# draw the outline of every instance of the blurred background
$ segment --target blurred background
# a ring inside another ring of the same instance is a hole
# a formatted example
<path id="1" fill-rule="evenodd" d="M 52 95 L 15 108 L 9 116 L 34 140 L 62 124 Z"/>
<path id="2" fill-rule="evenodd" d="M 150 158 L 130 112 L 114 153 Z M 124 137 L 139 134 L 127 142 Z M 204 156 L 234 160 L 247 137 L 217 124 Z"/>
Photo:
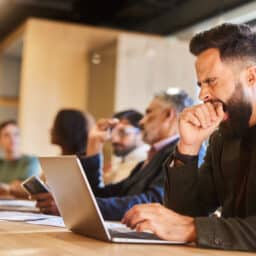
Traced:
<path id="1" fill-rule="evenodd" d="M 135 108 L 143 112 L 146 106 L 154 94 L 160 90 L 165 90 L 171 87 L 179 87 L 188 91 L 195 100 L 197 96 L 196 79 L 194 71 L 194 60 L 188 49 L 188 42 L 195 33 L 225 22 L 244 23 L 254 25 L 256 21 L 256 1 L 236 0 L 142 0 L 107 1 L 89 0 L 0 0 L 0 121 L 12 118 L 17 119 L 21 130 L 21 139 L 22 151 L 38 155 L 59 154 L 58 149 L 49 142 L 49 132 L 56 112 L 62 108 L 75 108 L 92 113 L 96 118 L 105 117 L 110 117 L 114 112 L 130 108 Z"/>

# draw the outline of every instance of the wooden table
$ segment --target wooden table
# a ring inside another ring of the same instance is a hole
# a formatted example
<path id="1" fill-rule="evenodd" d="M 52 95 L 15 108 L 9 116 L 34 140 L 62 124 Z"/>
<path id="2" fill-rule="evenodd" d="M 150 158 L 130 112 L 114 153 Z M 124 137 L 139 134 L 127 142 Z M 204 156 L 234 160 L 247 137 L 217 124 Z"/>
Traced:
<path id="1" fill-rule="evenodd" d="M 75 255 L 94 256 L 98 255 L 107 256 L 139 256 L 144 255 L 151 256 L 187 256 L 191 255 L 202 256 L 209 256 L 216 255 L 221 256 L 254 255 L 250 253 L 246 253 L 229 251 L 211 250 L 201 249 L 189 246 L 157 245 L 150 245 L 146 244 L 142 245 L 136 244 L 113 244 L 92 239 L 72 233 L 63 228 L 41 226 L 23 223 L 0 221 L 0 256 L 19 256 L 24 255 L 28 256 L 32 255 L 41 256 Z"/>

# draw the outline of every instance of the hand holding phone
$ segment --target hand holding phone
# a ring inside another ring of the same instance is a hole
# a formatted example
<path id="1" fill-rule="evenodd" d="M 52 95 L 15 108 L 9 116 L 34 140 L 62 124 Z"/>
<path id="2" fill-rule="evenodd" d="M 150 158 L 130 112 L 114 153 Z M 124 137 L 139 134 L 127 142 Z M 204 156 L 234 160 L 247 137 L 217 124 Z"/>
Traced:
<path id="1" fill-rule="evenodd" d="M 21 184 L 25 191 L 31 195 L 33 195 L 41 193 L 49 193 L 49 189 L 47 187 L 40 178 L 36 176 L 32 176 L 27 179 Z"/>

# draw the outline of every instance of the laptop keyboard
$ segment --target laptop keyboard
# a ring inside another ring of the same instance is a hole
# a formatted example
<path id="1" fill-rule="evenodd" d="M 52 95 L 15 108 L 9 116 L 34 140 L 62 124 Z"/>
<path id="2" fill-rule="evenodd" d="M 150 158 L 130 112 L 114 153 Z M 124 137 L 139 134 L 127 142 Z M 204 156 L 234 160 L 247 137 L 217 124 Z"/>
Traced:
<path id="1" fill-rule="evenodd" d="M 157 240 L 162 240 L 154 234 L 153 233 L 145 232 L 138 232 L 134 231 L 126 232 L 119 232 L 118 230 L 110 229 L 109 230 L 109 231 L 112 237 L 119 238 L 127 238 L 140 239 Z"/>
<path id="2" fill-rule="evenodd" d="M 105 221 L 106 225 L 111 236 L 111 237 L 120 238 L 140 239 L 149 240 L 163 240 L 161 239 L 152 233 L 150 232 L 137 232 L 127 227 L 119 222 L 117 222 Z"/>

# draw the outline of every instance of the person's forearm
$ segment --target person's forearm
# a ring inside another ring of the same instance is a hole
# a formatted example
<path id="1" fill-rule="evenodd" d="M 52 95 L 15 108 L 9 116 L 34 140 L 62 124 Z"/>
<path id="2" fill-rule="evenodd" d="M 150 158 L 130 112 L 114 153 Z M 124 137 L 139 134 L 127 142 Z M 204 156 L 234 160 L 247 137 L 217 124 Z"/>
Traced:
<path id="1" fill-rule="evenodd" d="M 88 156 L 92 156 L 98 154 L 100 154 L 102 152 L 103 148 L 103 144 L 99 139 L 95 138 L 89 138 L 88 144 L 87 146 L 86 155 Z"/>
<path id="2" fill-rule="evenodd" d="M 155 187 L 151 189 L 151 190 L 144 193 L 139 194 L 130 196 L 110 197 L 106 198 L 101 198 L 97 197 L 97 202 L 101 210 L 104 219 L 111 220 L 115 220 L 120 221 L 127 210 L 128 210 L 133 206 L 138 204 L 153 203 L 160 203 L 162 202 L 163 194 L 163 188 L 161 187 Z"/>
<path id="3" fill-rule="evenodd" d="M 178 142 L 177 146 L 180 153 L 186 155 L 198 155 L 200 150 L 200 148 L 202 144 L 202 143 L 195 144 L 191 145 L 185 144 L 182 140 L 182 139 Z"/>
<path id="4" fill-rule="evenodd" d="M 190 163 L 184 164 L 183 163 L 179 166 L 170 166 L 170 161 L 166 163 L 166 169 L 165 192 L 165 198 L 164 202 L 165 206 L 183 215 L 196 216 L 200 213 L 200 209 L 198 203 L 198 190 L 195 185 L 197 181 L 198 172 L 197 165 L 196 161 Z M 169 159 L 172 160 L 172 158 Z"/>
<path id="5" fill-rule="evenodd" d="M 195 224 L 197 236 L 196 241 L 197 245 L 203 247 L 232 250 L 256 251 L 256 216 L 252 216 L 245 218 L 237 218 L 199 217 L 195 218 Z"/>

